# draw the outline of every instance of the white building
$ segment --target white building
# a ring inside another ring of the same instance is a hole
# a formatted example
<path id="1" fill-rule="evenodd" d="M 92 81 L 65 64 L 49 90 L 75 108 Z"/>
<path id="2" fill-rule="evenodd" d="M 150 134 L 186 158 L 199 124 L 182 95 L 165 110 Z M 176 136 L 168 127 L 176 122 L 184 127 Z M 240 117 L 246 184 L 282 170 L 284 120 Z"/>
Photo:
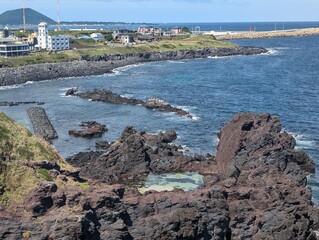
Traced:
<path id="1" fill-rule="evenodd" d="M 129 35 L 122 35 L 121 38 L 121 42 L 126 45 L 133 42 L 133 38 Z"/>
<path id="2" fill-rule="evenodd" d="M 69 37 L 65 35 L 49 35 L 48 30 L 48 26 L 46 22 L 41 22 L 38 26 L 38 47 L 42 49 L 45 49 L 51 51 L 55 51 L 66 50 L 70 48 L 69 43 Z"/>
<path id="3" fill-rule="evenodd" d="M 10 38 L 3 38 L 5 39 L 0 39 L 0 57 L 10 57 L 28 55 L 30 52 L 30 47 L 28 43 L 19 42 L 14 39 Z"/>
<path id="4" fill-rule="evenodd" d="M 96 41 L 101 41 L 105 39 L 103 34 L 101 33 L 93 33 L 89 36 Z"/>
<path id="5" fill-rule="evenodd" d="M 50 36 L 49 34 L 48 39 L 47 51 L 48 50 L 56 51 L 63 50 L 68 50 L 70 48 L 69 43 L 69 37 L 65 35 L 56 35 Z"/>

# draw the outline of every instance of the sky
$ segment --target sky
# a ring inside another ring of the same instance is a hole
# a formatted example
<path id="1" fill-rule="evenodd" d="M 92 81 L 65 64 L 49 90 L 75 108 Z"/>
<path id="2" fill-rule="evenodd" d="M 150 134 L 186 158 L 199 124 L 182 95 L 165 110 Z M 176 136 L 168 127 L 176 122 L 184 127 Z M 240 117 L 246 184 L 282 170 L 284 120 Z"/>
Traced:
<path id="1" fill-rule="evenodd" d="M 319 21 L 319 0 L 60 0 L 61 21 L 111 21 L 161 23 L 220 22 L 260 22 L 279 21 L 283 22 L 288 21 Z M 31 8 L 40 12 L 57 21 L 57 15 L 56 0 L 25 0 L 26 7 Z M 0 13 L 22 7 L 23 0 L 0 0 Z"/>

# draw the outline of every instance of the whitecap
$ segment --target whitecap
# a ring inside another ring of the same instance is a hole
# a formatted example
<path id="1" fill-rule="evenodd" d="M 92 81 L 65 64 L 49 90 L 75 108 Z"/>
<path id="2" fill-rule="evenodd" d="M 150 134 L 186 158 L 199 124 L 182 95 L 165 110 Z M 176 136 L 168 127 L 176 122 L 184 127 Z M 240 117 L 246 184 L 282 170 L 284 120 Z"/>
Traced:
<path id="1" fill-rule="evenodd" d="M 0 90 L 6 90 L 19 88 L 24 85 L 10 85 L 8 86 L 2 86 L 1 85 Z"/>
<path id="2" fill-rule="evenodd" d="M 216 56 L 209 56 L 206 58 L 211 59 L 218 59 L 227 57 L 225 56 L 220 56 L 214 55 Z"/>
<path id="3" fill-rule="evenodd" d="M 280 55 L 281 53 L 281 51 L 275 48 L 268 48 L 267 50 L 269 51 L 266 53 L 262 53 L 262 55 Z"/>
<path id="4" fill-rule="evenodd" d="M 121 67 L 116 68 L 112 70 L 112 73 L 107 73 L 103 75 L 107 76 L 116 76 L 121 75 L 125 72 L 133 68 L 135 68 L 146 64 L 144 63 L 137 63 L 139 64 L 134 64 Z"/>
<path id="5" fill-rule="evenodd" d="M 180 61 L 174 60 L 176 61 L 172 60 L 167 60 L 167 62 L 172 63 L 180 64 L 184 64 L 185 62 L 184 61 Z"/>
<path id="6" fill-rule="evenodd" d="M 124 98 L 133 98 L 134 95 L 129 93 L 127 93 L 119 95 Z"/>
<path id="7" fill-rule="evenodd" d="M 27 81 L 24 85 L 32 84 L 36 83 L 33 81 Z"/>

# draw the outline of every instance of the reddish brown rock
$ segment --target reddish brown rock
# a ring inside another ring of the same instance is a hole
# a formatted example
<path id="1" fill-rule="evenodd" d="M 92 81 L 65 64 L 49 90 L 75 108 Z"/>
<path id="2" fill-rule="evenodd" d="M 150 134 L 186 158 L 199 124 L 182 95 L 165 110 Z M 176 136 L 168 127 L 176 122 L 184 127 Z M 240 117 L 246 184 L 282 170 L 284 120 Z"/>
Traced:
<path id="1" fill-rule="evenodd" d="M 116 143 L 109 147 L 107 152 L 83 155 L 80 164 L 91 185 L 89 189 L 85 190 L 75 186 L 59 187 L 52 183 L 45 183 L 29 193 L 16 215 L 0 210 L 0 236 L 4 239 L 20 238 L 30 230 L 33 239 L 187 239 L 224 239 L 317 239 L 314 230 L 319 228 L 319 211 L 311 201 L 311 190 L 306 187 L 307 180 L 306 176 L 314 171 L 314 164 L 305 152 L 294 150 L 294 139 L 288 133 L 282 133 L 279 118 L 267 114 L 242 113 L 235 116 L 220 132 L 220 141 L 216 160 L 219 168 L 216 168 L 214 157 L 209 155 L 205 157 L 198 155 L 191 157 L 176 151 L 177 147 L 163 139 L 161 135 L 138 134 L 134 128 L 128 126 Z M 131 178 L 155 171 L 166 172 L 186 170 L 193 171 L 200 169 L 205 175 L 205 184 L 200 188 L 190 192 L 179 190 L 159 193 L 152 191 L 141 194 L 134 188 L 120 184 L 107 185 L 102 182 L 122 181 L 126 184 Z M 49 169 L 53 167 L 41 161 L 40 165 Z M 64 173 L 54 166 L 59 178 Z M 39 167 L 38 164 L 30 163 L 28 167 Z M 174 136 L 173 132 L 167 136 Z"/>

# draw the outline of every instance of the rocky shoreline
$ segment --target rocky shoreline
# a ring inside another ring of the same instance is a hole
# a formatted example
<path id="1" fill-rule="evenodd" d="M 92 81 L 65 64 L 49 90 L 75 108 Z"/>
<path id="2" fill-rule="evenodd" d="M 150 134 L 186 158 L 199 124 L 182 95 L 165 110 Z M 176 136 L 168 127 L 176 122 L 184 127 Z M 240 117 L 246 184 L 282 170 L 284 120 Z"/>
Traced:
<path id="1" fill-rule="evenodd" d="M 139 133 L 132 127 L 127 127 L 118 140 L 107 147 L 106 151 L 84 153 L 67 160 L 77 167 L 72 173 L 66 172 L 57 164 L 44 162 L 26 164 L 34 168 L 48 169 L 51 179 L 39 185 L 24 198 L 22 206 L 15 206 L 10 213 L 5 209 L 0 209 L 0 239 L 20 239 L 25 236 L 40 239 L 184 239 L 218 239 L 222 240 L 239 239 L 317 239 L 314 230 L 319 229 L 319 211 L 311 200 L 311 191 L 307 186 L 307 175 L 314 173 L 315 169 L 314 163 L 304 151 L 295 149 L 295 139 L 290 135 L 282 131 L 279 118 L 270 114 L 238 113 L 220 130 L 217 156 L 188 156 L 179 151 L 179 146 L 174 145 L 177 134 L 172 130 L 156 135 L 151 135 L 144 132 Z M 187 172 L 200 172 L 204 177 L 204 185 L 188 193 L 178 189 L 163 192 L 149 191 L 142 193 L 126 184 L 131 180 L 143 178 L 151 172 L 166 173 Z M 91 186 L 85 190 L 72 185 L 65 188 L 66 174 L 74 176 L 74 181 L 79 181 L 86 176 Z M 58 184 L 52 181 L 56 179 Z"/>
<path id="2" fill-rule="evenodd" d="M 0 68 L 0 86 L 5 86 L 25 83 L 31 81 L 35 81 L 50 80 L 60 78 L 75 77 L 95 75 L 100 75 L 106 73 L 111 73 L 112 70 L 116 68 L 139 63 L 155 61 L 191 59 L 198 58 L 203 58 L 211 56 L 249 55 L 265 53 L 268 51 L 264 48 L 248 47 L 237 47 L 233 48 L 217 48 L 215 49 L 205 48 L 201 50 L 187 50 L 163 52 L 153 52 L 130 54 L 101 55 L 99 56 L 83 56 L 81 60 L 68 62 L 31 65 L 13 68 Z"/>

